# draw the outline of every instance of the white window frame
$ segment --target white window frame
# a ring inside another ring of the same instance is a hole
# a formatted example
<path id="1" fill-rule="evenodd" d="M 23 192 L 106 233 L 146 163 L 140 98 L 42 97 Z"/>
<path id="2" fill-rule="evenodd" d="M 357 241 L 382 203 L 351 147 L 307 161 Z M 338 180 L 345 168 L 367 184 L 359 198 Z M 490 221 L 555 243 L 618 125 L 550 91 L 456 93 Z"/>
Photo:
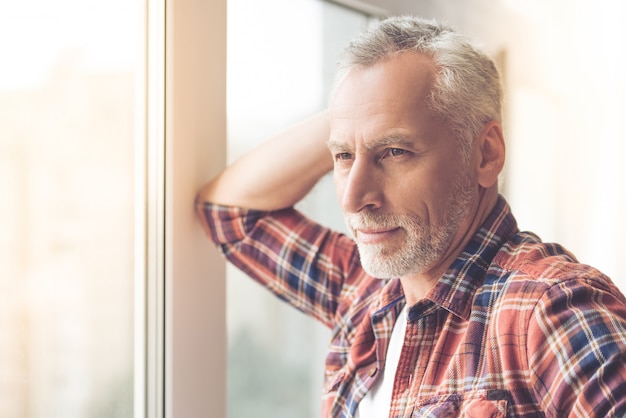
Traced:
<path id="1" fill-rule="evenodd" d="M 193 204 L 195 195 L 203 183 L 223 169 L 226 159 L 226 0 L 166 0 L 165 39 L 165 308 L 165 418 L 188 417 L 225 416 L 226 343 L 225 310 L 225 264 L 203 232 L 196 219 Z"/>
<path id="2" fill-rule="evenodd" d="M 141 220 L 137 226 L 135 321 L 135 416 L 155 418 L 226 416 L 226 388 L 225 263 L 205 236 L 195 217 L 194 197 L 201 185 L 222 170 L 225 164 L 226 134 L 226 0 L 146 0 L 146 32 L 144 42 L 147 53 L 144 74 L 147 81 L 142 91 L 145 126 L 137 128 L 145 140 L 137 145 L 137 219 Z"/>

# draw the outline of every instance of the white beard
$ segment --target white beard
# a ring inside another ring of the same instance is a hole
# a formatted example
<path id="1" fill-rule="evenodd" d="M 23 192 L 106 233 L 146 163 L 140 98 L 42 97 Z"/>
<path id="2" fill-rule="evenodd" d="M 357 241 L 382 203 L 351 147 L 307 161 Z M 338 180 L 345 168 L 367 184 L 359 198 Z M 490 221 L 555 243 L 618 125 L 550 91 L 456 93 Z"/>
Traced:
<path id="1" fill-rule="evenodd" d="M 369 275 L 382 279 L 401 277 L 411 274 L 424 272 L 445 253 L 449 246 L 462 221 L 467 215 L 473 196 L 473 184 L 467 176 L 461 176 L 457 182 L 451 195 L 443 224 L 439 225 L 427 224 L 422 217 L 411 215 L 405 215 L 383 214 L 375 212 L 349 213 L 345 214 L 345 220 L 348 227 L 352 232 L 359 229 L 388 229 L 399 228 L 404 235 L 404 244 L 394 245 L 386 243 L 376 244 L 366 244 L 357 242 L 362 266 Z"/>

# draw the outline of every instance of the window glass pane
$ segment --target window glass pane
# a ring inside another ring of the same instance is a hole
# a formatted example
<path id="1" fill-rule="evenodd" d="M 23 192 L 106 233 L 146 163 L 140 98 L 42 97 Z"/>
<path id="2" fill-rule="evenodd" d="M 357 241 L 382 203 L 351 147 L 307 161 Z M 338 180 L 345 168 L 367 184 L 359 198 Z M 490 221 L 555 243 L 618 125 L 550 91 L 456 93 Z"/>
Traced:
<path id="1" fill-rule="evenodd" d="M 361 13 L 319 0 L 271 0 L 260 2 L 228 0 L 228 154 L 231 162 L 272 134 L 325 107 L 337 57 L 347 42 L 367 24 L 368 17 Z M 331 332 L 278 300 L 236 269 L 230 267 L 227 274 L 228 298 L 228 417 L 319 417 L 324 356 Z M 343 228 L 343 219 L 339 211 L 330 179 L 325 177 L 308 198 L 300 204 L 300 209 L 319 221 L 336 228 Z M 285 150 L 285 158 L 297 158 Z"/>
<path id="2" fill-rule="evenodd" d="M 0 416 L 16 418 L 129 417 L 133 415 L 133 274 L 134 232 L 135 132 L 139 111 L 135 94 L 143 51 L 140 41 L 143 29 L 142 3 L 137 1 L 22 0 L 1 2 L 0 9 L 0 135 L 0 339 Z"/>

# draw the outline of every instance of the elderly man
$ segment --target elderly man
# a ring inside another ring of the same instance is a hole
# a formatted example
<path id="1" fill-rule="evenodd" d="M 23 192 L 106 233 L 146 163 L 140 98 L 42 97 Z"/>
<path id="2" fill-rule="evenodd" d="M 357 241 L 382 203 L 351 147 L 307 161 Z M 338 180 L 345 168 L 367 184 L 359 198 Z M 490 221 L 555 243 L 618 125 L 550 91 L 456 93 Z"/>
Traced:
<path id="1" fill-rule="evenodd" d="M 626 300 L 610 280 L 594 268 L 581 264 L 560 245 L 542 243 L 535 234 L 519 231 L 507 202 L 499 195 L 497 180 L 504 164 L 505 149 L 501 124 L 501 91 L 499 75 L 491 59 L 455 31 L 436 22 L 401 16 L 377 23 L 348 46 L 341 61 L 328 112 L 322 113 L 281 134 L 232 165 L 202 189 L 197 198 L 198 214 L 207 232 L 230 261 L 285 300 L 334 331 L 325 365 L 324 417 L 562 417 L 605 417 L 626 415 Z M 338 198 L 352 238 L 310 221 L 292 207 L 332 168 Z"/>

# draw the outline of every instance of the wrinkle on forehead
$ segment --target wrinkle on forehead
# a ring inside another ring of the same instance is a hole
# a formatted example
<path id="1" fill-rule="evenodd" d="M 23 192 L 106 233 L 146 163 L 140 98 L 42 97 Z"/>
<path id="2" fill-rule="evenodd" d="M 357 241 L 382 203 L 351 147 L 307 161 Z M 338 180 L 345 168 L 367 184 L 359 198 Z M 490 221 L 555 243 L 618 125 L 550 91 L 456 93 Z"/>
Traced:
<path id="1" fill-rule="evenodd" d="M 364 148 L 369 151 L 380 148 L 391 146 L 411 148 L 415 145 L 415 138 L 399 130 L 395 130 L 369 141 L 363 141 Z M 347 140 L 340 137 L 331 135 L 331 136 L 327 142 L 328 149 L 339 151 L 353 151 L 354 147 L 351 140 Z"/>

